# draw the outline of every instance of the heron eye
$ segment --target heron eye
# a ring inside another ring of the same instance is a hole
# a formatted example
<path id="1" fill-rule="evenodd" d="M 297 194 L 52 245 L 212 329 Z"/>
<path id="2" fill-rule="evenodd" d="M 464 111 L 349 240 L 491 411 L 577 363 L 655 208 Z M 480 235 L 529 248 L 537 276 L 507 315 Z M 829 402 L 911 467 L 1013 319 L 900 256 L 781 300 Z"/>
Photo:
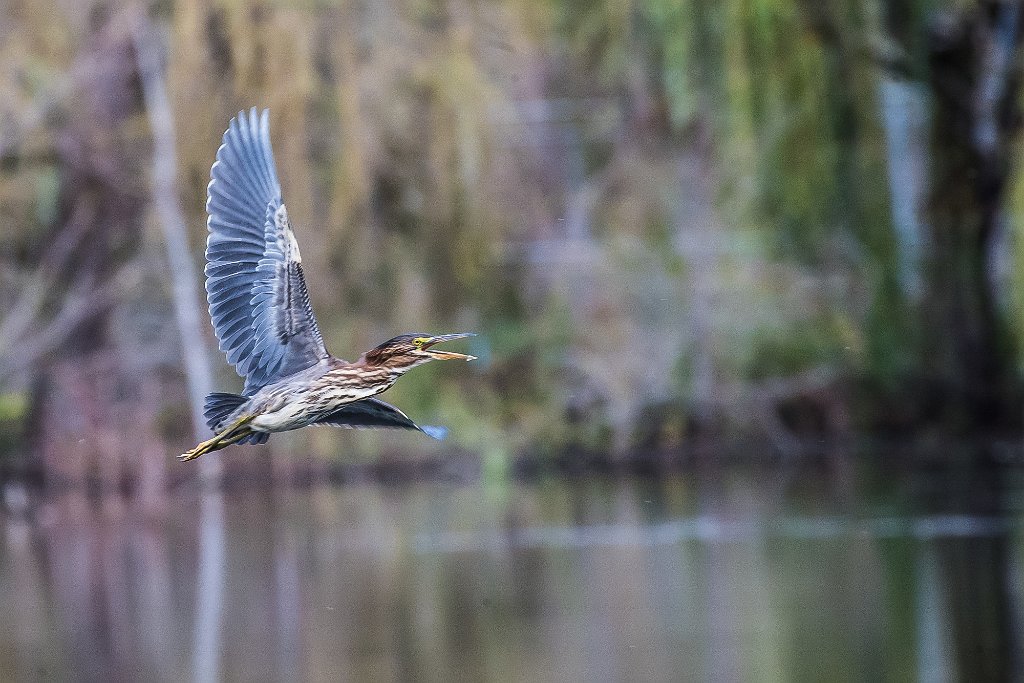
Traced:
<path id="1" fill-rule="evenodd" d="M 413 343 L 417 349 L 421 349 L 430 339 L 424 337 L 414 338 Z"/>

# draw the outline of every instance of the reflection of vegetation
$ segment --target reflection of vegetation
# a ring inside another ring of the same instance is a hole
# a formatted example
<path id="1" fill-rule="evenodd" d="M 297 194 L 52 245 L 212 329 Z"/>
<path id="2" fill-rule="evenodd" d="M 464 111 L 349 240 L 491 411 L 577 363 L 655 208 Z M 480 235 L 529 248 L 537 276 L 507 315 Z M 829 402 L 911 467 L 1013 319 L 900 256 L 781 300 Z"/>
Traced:
<path id="1" fill-rule="evenodd" d="M 222 678 L 275 680 L 411 678 L 433 680 L 600 680 L 608 677 L 650 680 L 905 680 L 931 677 L 1012 679 L 1018 636 L 1011 619 L 1021 570 L 1005 556 L 1016 540 L 1013 520 L 924 507 L 918 495 L 952 496 L 948 485 L 920 472 L 914 483 L 877 471 L 882 484 L 868 488 L 861 475 L 843 479 L 814 466 L 774 474 L 764 468 L 722 468 L 707 482 L 687 476 L 615 481 L 606 477 L 495 487 L 423 483 L 405 486 L 354 485 L 303 490 L 237 491 L 225 497 Z M 73 494 L 48 498 L 45 525 L 8 517 L 1 541 L 0 603 L 9 608 L 0 630 L 7 652 L 0 662 L 3 680 L 19 680 L 45 670 L 49 678 L 189 678 L 189 623 L 196 616 L 188 600 L 203 576 L 194 561 L 196 496 L 180 489 L 167 517 L 140 523 L 136 506 L 93 506 Z"/>
<path id="2" fill-rule="evenodd" d="M 177 117 L 180 175 L 197 255 L 204 235 L 202 203 L 214 149 L 230 115 L 251 104 L 268 105 L 284 191 L 301 237 L 315 304 L 332 349 L 344 356 L 406 329 L 477 329 L 488 363 L 460 385 L 443 368 L 410 374 L 395 400 L 417 406 L 416 419 L 449 423 L 459 446 L 492 452 L 494 463 L 526 449 L 627 449 L 640 423 L 657 413 L 677 422 L 768 396 L 755 414 L 807 399 L 833 405 L 851 374 L 890 397 L 861 402 L 869 407 L 909 401 L 907 378 L 926 379 L 948 398 L 935 416 L 968 425 L 1011 412 L 1016 377 L 1012 339 L 1020 321 L 1001 306 L 1022 296 L 996 268 L 1003 187 L 1020 196 L 1008 154 L 1016 141 L 1017 44 L 1002 45 L 992 22 L 1015 21 L 997 4 L 958 5 L 940 16 L 934 3 L 917 3 L 903 15 L 864 1 L 840 7 L 798 0 L 567 2 L 345 4 L 179 0 L 153 6 L 168 32 L 168 84 Z M 122 406 L 90 415 L 88 429 L 124 432 L 133 424 L 150 424 L 182 395 L 159 268 L 144 222 L 147 137 L 132 65 L 129 15 L 102 5 L 51 12 L 19 1 L 3 10 L 0 197 L 5 213 L 0 288 L 0 378 L 6 391 L 37 393 L 34 411 L 62 412 L 41 397 L 76 393 L 79 402 Z M 981 156 L 968 144 L 979 123 L 942 86 L 948 76 L 970 98 L 982 82 L 1001 84 L 994 129 L 1000 155 Z M 968 28 L 992 49 L 1009 49 L 1008 66 L 987 63 L 955 38 Z M 312 451 L 337 453 L 337 436 L 310 436 Z M 940 169 L 952 184 L 912 177 L 913 168 Z M 372 452 L 382 447 L 379 435 L 351 437 Z M 961 81 L 947 50 L 965 50 Z M 680 434 L 679 424 L 640 432 Z M 964 180 L 980 174 L 990 182 L 984 188 Z M 104 385 L 110 366 L 125 376 Z M 725 410 L 742 423 L 748 408 Z"/>

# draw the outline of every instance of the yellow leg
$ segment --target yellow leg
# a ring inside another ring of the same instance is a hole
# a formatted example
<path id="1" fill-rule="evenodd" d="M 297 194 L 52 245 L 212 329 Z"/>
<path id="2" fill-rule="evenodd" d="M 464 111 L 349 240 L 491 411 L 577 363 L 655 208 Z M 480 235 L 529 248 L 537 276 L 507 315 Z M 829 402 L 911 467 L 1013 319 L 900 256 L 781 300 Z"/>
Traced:
<path id="1" fill-rule="evenodd" d="M 246 428 L 226 439 L 223 434 L 203 442 L 187 452 L 178 456 L 178 460 L 184 462 L 192 460 L 206 453 L 222 449 L 240 440 L 249 434 L 253 430 Z"/>
<path id="2" fill-rule="evenodd" d="M 221 449 L 236 442 L 249 435 L 253 430 L 242 427 L 254 419 L 255 415 L 243 415 L 228 427 L 210 439 L 199 444 L 187 452 L 177 456 L 179 461 L 184 462 L 192 460 L 206 453 Z"/>

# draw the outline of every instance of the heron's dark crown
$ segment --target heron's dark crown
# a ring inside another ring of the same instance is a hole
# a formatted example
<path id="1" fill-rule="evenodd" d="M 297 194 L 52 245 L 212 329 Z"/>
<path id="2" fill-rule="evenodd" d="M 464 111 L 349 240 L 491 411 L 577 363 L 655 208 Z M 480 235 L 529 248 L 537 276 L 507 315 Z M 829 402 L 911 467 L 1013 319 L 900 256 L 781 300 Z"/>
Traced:
<path id="1" fill-rule="evenodd" d="M 424 362 L 429 359 L 416 352 L 418 348 L 414 340 L 430 337 L 425 332 L 399 335 L 382 343 L 364 354 L 363 358 L 366 364 L 376 366 L 385 366 L 393 368 L 403 368 Z"/>
<path id="2" fill-rule="evenodd" d="M 421 338 L 428 338 L 431 336 L 426 333 L 410 333 L 396 336 L 378 345 L 375 349 L 392 348 L 398 348 L 408 346 L 413 346 L 414 339 Z"/>

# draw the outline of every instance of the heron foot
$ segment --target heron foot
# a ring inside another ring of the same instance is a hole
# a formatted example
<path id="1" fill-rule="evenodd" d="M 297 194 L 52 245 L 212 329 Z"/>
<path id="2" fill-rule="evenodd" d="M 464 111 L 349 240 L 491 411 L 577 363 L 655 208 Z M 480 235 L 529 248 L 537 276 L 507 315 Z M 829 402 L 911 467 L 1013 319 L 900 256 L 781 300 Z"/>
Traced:
<path id="1" fill-rule="evenodd" d="M 239 441 L 249 435 L 253 430 L 245 426 L 256 416 L 247 415 L 239 418 L 227 428 L 210 439 L 202 442 L 188 451 L 176 457 L 181 463 L 193 460 L 206 453 L 222 449 Z"/>
<path id="2" fill-rule="evenodd" d="M 215 450 L 220 441 L 221 440 L 216 436 L 199 444 L 192 449 L 176 457 L 180 462 L 186 462 L 197 458 L 205 453 Z"/>

